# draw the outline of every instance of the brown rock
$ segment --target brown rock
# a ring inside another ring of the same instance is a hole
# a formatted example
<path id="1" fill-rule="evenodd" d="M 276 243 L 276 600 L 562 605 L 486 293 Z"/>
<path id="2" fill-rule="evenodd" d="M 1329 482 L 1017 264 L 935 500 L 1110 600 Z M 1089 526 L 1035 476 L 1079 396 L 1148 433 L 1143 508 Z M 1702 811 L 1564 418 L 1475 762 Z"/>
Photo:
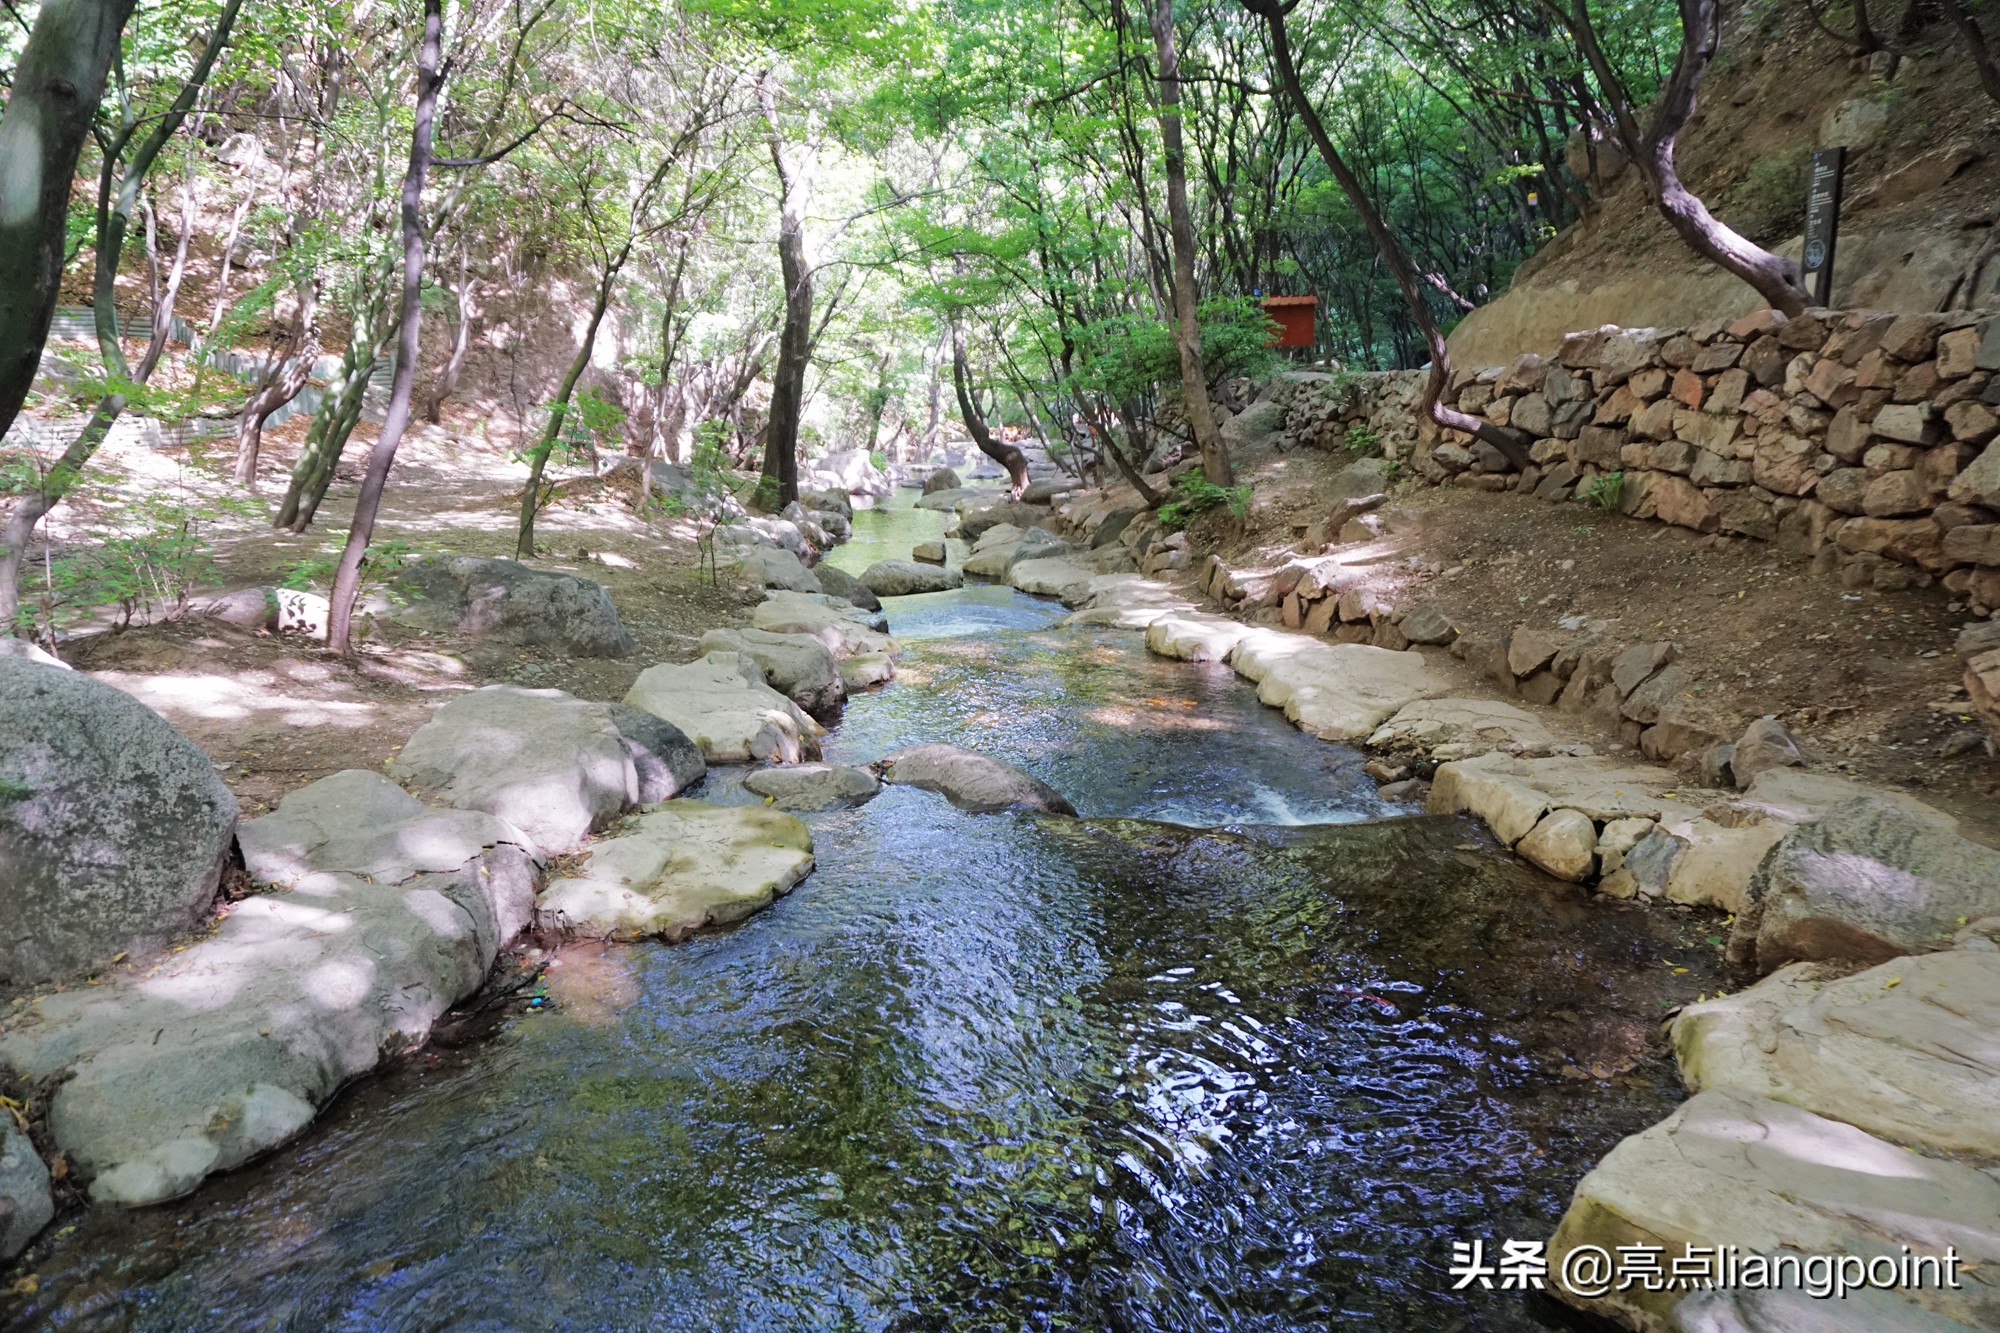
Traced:
<path id="1" fill-rule="evenodd" d="M 1596 425 L 1624 425 L 1645 405 L 1628 384 L 1617 386 L 1597 407 L 1591 420 Z"/>
<path id="2" fill-rule="evenodd" d="M 1497 392 L 1503 394 L 1525 394 L 1538 392 L 1543 388 L 1548 372 L 1547 362 L 1540 356 L 1534 353 L 1526 353 L 1516 359 L 1501 376 L 1495 387 Z"/>
<path id="3" fill-rule="evenodd" d="M 1718 515 L 1720 530 L 1768 541 L 1776 538 L 1778 531 L 1777 521 L 1772 505 L 1758 498 L 1751 490 L 1728 490 L 1710 497 Z"/>
<path id="4" fill-rule="evenodd" d="M 1621 697 L 1628 696 L 1657 672 L 1678 659 L 1678 646 L 1668 641 L 1655 641 L 1626 648 L 1613 659 L 1609 668 L 1609 678 Z"/>
<path id="5" fill-rule="evenodd" d="M 1786 326 L 1788 319 L 1783 312 L 1773 309 L 1754 311 L 1729 324 L 1725 331 L 1727 337 L 1738 342 L 1750 343 L 1762 336 L 1772 334 Z"/>
<path id="6" fill-rule="evenodd" d="M 1651 440 L 1660 440 L 1672 437 L 1676 412 L 1682 410 L 1672 398 L 1662 398 L 1648 404 L 1631 418 L 1630 431 L 1634 436 Z"/>
<path id="7" fill-rule="evenodd" d="M 1837 458 L 1848 463 L 1858 463 L 1873 439 L 1871 431 L 1851 405 L 1837 412 L 1828 427 L 1825 444 L 1826 450 Z"/>
<path id="8" fill-rule="evenodd" d="M 1834 538 L 1841 549 L 1850 553 L 1883 556 L 1906 563 L 1927 565 L 1941 561 L 1943 535 L 1931 520 L 1862 517 L 1845 520 Z"/>
<path id="9" fill-rule="evenodd" d="M 1683 478 L 1666 474 L 1656 474 L 1650 492 L 1656 515 L 1661 521 L 1688 528 L 1701 533 L 1713 533 L 1720 527 L 1720 517 L 1702 490 Z"/>
<path id="10" fill-rule="evenodd" d="M 1722 456 L 1733 456 L 1740 427 L 1740 418 L 1733 416 L 1721 416 L 1682 409 L 1675 412 L 1673 433 L 1675 437 Z"/>
<path id="11" fill-rule="evenodd" d="M 1976 444 L 1983 443 L 2000 431 L 2000 414 L 1992 407 L 1977 401 L 1957 401 L 1945 409 L 1945 418 L 1954 439 Z"/>
<path id="12" fill-rule="evenodd" d="M 1924 478 L 1914 469 L 1887 472 L 1873 479 L 1865 492 L 1863 505 L 1864 513 L 1876 517 L 1899 517 L 1926 512 L 1931 508 L 1931 491 Z"/>
<path id="13" fill-rule="evenodd" d="M 1914 468 L 1925 452 L 1910 446 L 1887 442 L 1879 442 L 1871 446 L 1863 456 L 1862 464 L 1871 474 L 1879 476 L 1887 472 Z"/>
<path id="14" fill-rule="evenodd" d="M 1730 341 L 1720 341 L 1702 348 L 1692 367 L 1696 373 L 1710 374 L 1737 366 L 1744 351 L 1742 344 Z"/>
<path id="15" fill-rule="evenodd" d="M 1949 488 L 1949 498 L 1962 503 L 1982 505 L 1992 509 L 2000 509 L 2000 441 L 1987 445 L 1977 458 L 1964 468 L 1952 481 Z"/>
<path id="16" fill-rule="evenodd" d="M 1944 558 L 1954 564 L 1972 564 L 1986 566 L 2000 566 L 2000 524 L 1958 525 L 1944 532 L 1942 548 Z"/>
<path id="17" fill-rule="evenodd" d="M 1866 494 L 1873 479 L 1864 468 L 1842 468 L 1834 471 L 1821 478 L 1813 493 L 1822 503 L 1843 514 L 1860 514 L 1864 512 Z"/>
<path id="18" fill-rule="evenodd" d="M 1936 350 L 1945 321 L 1940 315 L 1927 313 L 1912 313 L 1897 316 L 1884 332 L 1879 342 L 1883 350 L 1905 362 L 1913 363 L 1930 359 Z"/>
<path id="19" fill-rule="evenodd" d="M 1638 399 L 1649 402 L 1660 397 L 1664 393 L 1668 380 L 1666 371 L 1659 368 L 1650 368 L 1634 373 L 1628 380 L 1626 385 Z"/>
<path id="20" fill-rule="evenodd" d="M 1696 409 L 1701 406 L 1707 387 L 1699 375 L 1688 369 L 1680 369 L 1674 374 L 1670 391 L 1673 398 L 1691 409 Z"/>
<path id="21" fill-rule="evenodd" d="M 1946 333 L 1937 339 L 1936 375 L 1941 379 L 1956 379 L 1971 374 L 1975 369 L 1980 340 L 1977 328 L 1963 328 Z"/>
<path id="22" fill-rule="evenodd" d="M 1798 436 L 1779 432 L 1768 432 L 1759 436 L 1752 460 L 1752 473 L 1755 483 L 1778 494 L 1801 495 L 1811 491 L 1820 476 L 1814 467 L 1814 456 L 1818 451 L 1811 441 Z"/>
<path id="23" fill-rule="evenodd" d="M 1566 637 L 1544 630 L 1539 630 L 1526 626 L 1516 626 L 1508 640 L 1507 667 L 1516 677 L 1526 677 L 1549 665 L 1567 642 Z"/>
<path id="24" fill-rule="evenodd" d="M 1741 369 L 1730 369 L 1717 376 L 1702 409 L 1717 414 L 1732 414 L 1739 411 L 1749 390 L 1750 378 L 1747 372 Z"/>
<path id="25" fill-rule="evenodd" d="M 1824 344 L 1832 331 L 1827 318 L 1828 312 L 1809 309 L 1799 316 L 1792 319 L 1775 333 L 1781 346 L 1796 352 L 1802 351 L 1817 352 Z"/>
<path id="26" fill-rule="evenodd" d="M 1749 461 L 1722 457 L 1704 450 L 1695 450 L 1689 475 L 1690 479 L 1696 485 L 1704 487 L 1733 487 L 1745 485 L 1751 481 L 1752 466 Z"/>
<path id="27" fill-rule="evenodd" d="M 1783 382 L 1790 356 L 1780 345 L 1775 337 L 1766 335 L 1750 345 L 1740 363 L 1762 387 L 1775 387 Z"/>
<path id="28" fill-rule="evenodd" d="M 1914 403 L 1927 400 L 1936 393 L 1940 380 L 1937 362 L 1924 362 L 1906 371 L 1898 381 L 1892 399 L 1898 403 Z"/>

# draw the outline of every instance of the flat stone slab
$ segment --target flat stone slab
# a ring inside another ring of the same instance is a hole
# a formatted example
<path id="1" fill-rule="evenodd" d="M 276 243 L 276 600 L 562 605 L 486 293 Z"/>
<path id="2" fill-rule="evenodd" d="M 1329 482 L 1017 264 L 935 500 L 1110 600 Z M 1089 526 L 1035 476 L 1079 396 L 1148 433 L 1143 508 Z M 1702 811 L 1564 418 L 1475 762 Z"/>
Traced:
<path id="1" fill-rule="evenodd" d="M 551 882 L 538 899 L 538 909 L 569 928 L 626 939 L 658 936 L 677 940 L 703 927 L 737 921 L 765 907 L 804 878 L 813 867 L 812 841 L 806 825 L 790 814 L 755 806 L 721 806 L 695 801 L 675 801 L 634 817 L 618 835 L 596 842 L 579 874 Z"/>
<path id="2" fill-rule="evenodd" d="M 912 560 L 887 559 L 873 563 L 859 576 L 862 583 L 879 597 L 910 595 L 951 590 L 963 586 L 963 573 L 940 563 L 929 563 Z"/>
<path id="3" fill-rule="evenodd" d="M 1008 582 L 1018 590 L 1034 595 L 1055 597 L 1068 604 L 1086 597 L 1091 581 L 1097 576 L 1096 572 L 1062 556 L 1018 560 L 1007 572 Z"/>
<path id="4" fill-rule="evenodd" d="M 871 653 L 884 653 L 893 658 L 901 655 L 901 647 L 890 635 L 872 627 L 871 622 L 879 623 L 880 618 L 843 600 L 778 591 L 752 611 L 753 627 L 771 632 L 808 634 L 820 641 L 838 660 Z"/>
<path id="5" fill-rule="evenodd" d="M 1779 1253 L 1901 1257 L 1905 1244 L 1919 1254 L 1941 1255 L 1950 1245 L 1962 1259 L 1962 1290 L 1914 1289 L 1897 1293 L 1916 1305 L 1974 1328 L 1994 1328 L 2000 1318 L 2000 1180 L 1974 1167 L 1917 1154 L 1852 1127 L 1777 1101 L 1717 1090 L 1701 1092 L 1662 1123 L 1622 1141 L 1583 1179 L 1549 1247 L 1550 1292 L 1576 1306 L 1648 1333 L 1672 1333 L 1679 1292 L 1631 1289 L 1592 1296 L 1570 1291 L 1556 1278 L 1569 1251 L 1585 1244 L 1603 1247 L 1614 1256 L 1620 1245 L 1662 1246 L 1664 1272 L 1692 1246 L 1735 1246 L 1739 1256 Z"/>
<path id="6" fill-rule="evenodd" d="M 1894 960 L 1849 976 L 1828 978 L 1826 968 L 1795 963 L 1734 995 L 1686 1007 L 1673 1023 L 1672 1038 L 1684 1079 L 1692 1090 L 1717 1089 L 1783 1101 L 1921 1151 L 1971 1155 L 1990 1164 L 2000 1163 L 2000 953 L 1989 938 L 1974 936 L 1957 949 Z"/>
<path id="7" fill-rule="evenodd" d="M 1146 640 L 1148 649 L 1157 655 L 1190 661 L 1226 661 L 1238 643 L 1250 631 L 1248 627 L 1226 617 L 1203 611 L 1164 614 L 1147 625 Z"/>
<path id="8" fill-rule="evenodd" d="M 348 1080 L 375 1067 L 384 1054 L 422 1041 L 439 1015 L 480 987 L 498 950 L 526 924 L 533 910 L 534 868 L 525 837 L 483 812 L 430 810 L 379 774 L 356 770 L 333 775 L 287 796 L 275 813 L 241 825 L 240 837 L 251 876 L 284 889 L 243 899 L 210 936 L 144 970 L 114 973 L 99 986 L 46 995 L 10 1018 L 0 1037 L 0 1062 L 30 1084 L 63 1077 L 49 1108 L 48 1131 L 100 1203 L 141 1204 L 172 1198 L 288 1139 Z"/>
<path id="9" fill-rule="evenodd" d="M 1701 809 L 1674 799 L 1680 787 L 1670 770 L 1594 757 L 1519 758 L 1495 752 L 1439 766 L 1426 809 L 1435 814 L 1472 813 L 1484 821 L 1500 840 L 1511 846 L 1552 809 L 1575 808 L 1600 823 L 1627 818 L 1643 818 L 1661 822 L 1696 819 Z"/>
<path id="10" fill-rule="evenodd" d="M 803 764 L 793 766 L 757 770 L 745 777 L 745 788 L 783 810 L 823 810 L 862 804 L 880 792 L 880 779 L 869 769 L 826 764 Z"/>
<path id="11" fill-rule="evenodd" d="M 822 728 L 791 699 L 762 683 L 762 669 L 753 661 L 731 652 L 714 652 L 685 665 L 661 664 L 642 671 L 623 702 L 673 724 L 699 747 L 710 763 L 780 762 L 793 763 L 817 755 Z"/>
<path id="12" fill-rule="evenodd" d="M 1420 698 L 1443 693 L 1446 685 L 1428 671 L 1421 652 L 1400 652 L 1359 644 L 1315 644 L 1312 648 L 1258 664 L 1263 673 L 1257 689 L 1261 702 L 1280 709 L 1302 730 L 1322 740 L 1355 740 L 1367 737 L 1389 717 Z"/>
<path id="13" fill-rule="evenodd" d="M 1183 614 L 1197 609 L 1181 591 L 1167 584 L 1130 573 L 1096 575 L 1090 580 L 1081 608 L 1059 623 L 1063 626 L 1096 626 L 1144 631 L 1156 620 L 1170 613 Z"/>
<path id="14" fill-rule="evenodd" d="M 1497 750 L 1521 754 L 1546 753 L 1559 739 L 1536 716 L 1515 705 L 1499 700 L 1457 698 L 1421 699 L 1400 709 L 1368 738 L 1370 748 L 1420 753 L 1447 759 L 1466 758 Z"/>

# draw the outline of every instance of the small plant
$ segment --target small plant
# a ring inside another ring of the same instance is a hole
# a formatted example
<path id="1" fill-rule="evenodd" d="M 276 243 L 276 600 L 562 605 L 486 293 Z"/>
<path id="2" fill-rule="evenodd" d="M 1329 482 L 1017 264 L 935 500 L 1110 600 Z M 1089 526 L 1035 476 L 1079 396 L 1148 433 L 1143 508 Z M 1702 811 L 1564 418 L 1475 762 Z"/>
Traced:
<path id="1" fill-rule="evenodd" d="M 1344 437 L 1344 447 L 1351 453 L 1362 454 L 1374 451 L 1380 443 L 1380 434 L 1364 422 L 1348 427 Z"/>
<path id="2" fill-rule="evenodd" d="M 1579 499 L 1592 503 L 1607 511 L 1617 509 L 1621 504 L 1625 482 L 1625 475 L 1621 470 L 1596 476 L 1578 490 Z"/>
<path id="3" fill-rule="evenodd" d="M 1201 515 L 1224 507 L 1237 520 L 1247 517 L 1252 490 L 1248 484 L 1225 488 L 1211 483 L 1198 467 L 1177 477 L 1173 487 L 1174 498 L 1159 509 L 1158 516 L 1162 526 L 1171 531 L 1181 531 Z"/>

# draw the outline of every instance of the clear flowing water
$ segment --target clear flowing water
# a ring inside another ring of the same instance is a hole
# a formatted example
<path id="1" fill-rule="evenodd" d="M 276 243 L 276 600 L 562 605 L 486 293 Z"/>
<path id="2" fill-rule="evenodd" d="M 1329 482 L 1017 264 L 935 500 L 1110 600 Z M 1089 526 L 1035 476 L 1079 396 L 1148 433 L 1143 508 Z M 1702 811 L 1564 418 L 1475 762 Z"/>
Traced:
<path id="1" fill-rule="evenodd" d="M 1072 797 L 1083 819 L 964 814 L 929 792 L 893 788 L 858 810 L 811 816 L 819 866 L 795 892 L 741 926 L 670 946 L 567 950 L 550 974 L 551 1008 L 510 1018 L 490 1040 L 415 1057 L 350 1090 L 301 1141 L 176 1203 L 130 1215 L 92 1214 L 36 1263 L 40 1289 L 3 1312 L 20 1328 L 501 1330 L 1534 1329 L 1568 1326 L 1556 1305 L 1516 1291 L 1450 1292 L 1451 1241 L 1549 1235 L 1576 1179 L 1620 1137 L 1664 1116 L 1677 1096 L 1671 1068 L 1649 1041 L 1662 1007 L 1713 981 L 1699 939 L 1678 917 L 1606 908 L 1511 861 L 1466 821 L 1382 816 L 1353 752 L 1299 735 L 1226 672 L 1148 659 L 1136 635 L 1053 630 L 1054 608 L 996 587 L 894 603 L 891 622 L 911 650 L 895 686 L 852 702 L 828 752 L 854 762 L 921 739 L 969 744 L 1025 766 Z M 849 568 L 936 533 L 935 515 L 861 514 Z M 748 799 L 726 772 L 709 780 L 711 799 Z"/>

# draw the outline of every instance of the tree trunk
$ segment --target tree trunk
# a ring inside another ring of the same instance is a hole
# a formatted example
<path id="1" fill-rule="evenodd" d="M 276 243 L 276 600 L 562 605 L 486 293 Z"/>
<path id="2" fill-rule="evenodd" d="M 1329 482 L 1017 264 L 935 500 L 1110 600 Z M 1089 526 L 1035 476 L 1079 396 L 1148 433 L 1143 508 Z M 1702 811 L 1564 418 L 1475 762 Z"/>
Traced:
<path id="1" fill-rule="evenodd" d="M 758 94 L 769 133 L 769 149 L 781 189 L 779 247 L 784 295 L 784 319 L 773 377 L 772 403 L 769 412 L 763 474 L 776 484 L 775 504 L 779 509 L 798 499 L 797 448 L 803 407 L 805 375 L 810 358 L 812 333 L 812 277 L 805 256 L 804 218 L 809 199 L 810 169 L 802 155 L 794 155 L 782 138 L 777 103 L 778 89 L 776 72 L 767 68 L 759 79 Z"/>
<path id="2" fill-rule="evenodd" d="M 468 352 L 472 331 L 478 315 L 477 305 L 473 296 L 475 279 L 470 276 L 467 233 L 461 229 L 458 239 L 458 277 L 456 292 L 457 317 L 452 347 L 446 363 L 426 397 L 422 414 L 429 424 L 440 424 L 442 406 L 455 390 Z"/>
<path id="3" fill-rule="evenodd" d="M 365 319 L 352 330 L 349 348 L 343 353 L 342 367 L 316 411 L 299 457 L 294 464 L 287 490 L 273 521 L 274 527 L 300 533 L 309 526 L 328 489 L 347 442 L 364 409 L 365 399 L 380 352 L 379 334 L 367 330 Z"/>
<path id="4" fill-rule="evenodd" d="M 1586 0 L 1571 0 L 1566 23 L 1596 77 L 1603 98 L 1612 114 L 1613 129 L 1659 211 L 1692 250 L 1749 284 L 1771 307 L 1795 317 L 1812 303 L 1798 263 L 1763 249 L 1715 218 L 1679 178 L 1674 158 L 1676 137 L 1693 114 L 1699 87 L 1717 49 L 1719 34 L 1716 0 L 1677 0 L 1682 29 L 1681 45 L 1675 65 L 1647 114 L 1644 129 L 1597 37 Z"/>
<path id="5" fill-rule="evenodd" d="M 1366 227 L 1385 266 L 1391 271 L 1430 355 L 1430 367 L 1420 412 L 1440 426 L 1465 432 L 1496 447 L 1518 468 L 1525 469 L 1531 462 L 1524 445 L 1512 432 L 1442 404 L 1441 397 L 1451 375 L 1448 349 L 1408 257 L 1360 182 L 1337 150 L 1321 118 L 1306 97 L 1289 46 L 1283 11 L 1276 0 L 1242 0 L 1248 10 L 1265 18 L 1279 79 L 1330 171 Z"/>
<path id="6" fill-rule="evenodd" d="M 955 393 L 963 421 L 975 444 L 982 453 L 1005 468 L 1011 478 L 1010 495 L 1017 500 L 1028 484 L 1027 460 L 1021 450 L 1010 444 L 994 439 L 971 394 L 966 342 L 962 328 L 955 321 L 952 328 L 953 348 L 953 380 Z"/>
<path id="7" fill-rule="evenodd" d="M 0 123 L 0 436 L 10 428 L 34 381 L 58 297 L 66 241 L 69 200 L 79 154 L 101 100 L 109 67 L 118 50 L 121 31 L 134 5 L 132 0 L 49 0 L 41 6 L 14 74 Z"/>
<path id="8" fill-rule="evenodd" d="M 423 33 L 419 50 L 415 110 L 410 154 L 400 200 L 404 261 L 399 353 L 383 427 L 371 451 L 343 552 L 337 565 L 331 589 L 327 643 L 330 651 L 343 656 L 352 654 L 351 624 L 362 562 L 371 539 L 386 481 L 409 417 L 420 344 L 421 288 L 426 254 L 420 207 L 432 151 L 433 119 L 440 84 L 442 0 L 425 0 Z"/>
<path id="9" fill-rule="evenodd" d="M 278 353 L 278 360 L 241 412 L 233 480 L 239 485 L 254 490 L 261 446 L 261 432 L 269 416 L 304 390 L 319 352 L 316 317 L 318 279 L 311 279 L 300 288 L 296 329 Z"/>
<path id="10" fill-rule="evenodd" d="M 1942 0 L 1945 10 L 1965 46 L 1978 74 L 1982 88 L 1991 100 L 2000 104 L 2000 63 L 1981 28 L 1963 0 Z"/>
<path id="11" fill-rule="evenodd" d="M 534 524 L 539 505 L 539 490 L 546 466 L 563 426 L 576 386 L 591 360 L 595 341 L 626 254 L 630 248 L 628 244 L 626 252 L 610 262 L 599 284 L 589 323 L 580 348 L 570 364 L 550 406 L 550 417 L 530 459 L 530 475 L 524 488 L 517 537 L 516 558 L 531 559 L 534 553 Z"/>
<path id="12" fill-rule="evenodd" d="M 1194 268 L 1195 241 L 1186 185 L 1186 163 L 1180 111 L 1180 72 L 1171 0 L 1152 0 L 1148 12 L 1159 64 L 1160 115 L 1167 183 L 1170 243 L 1172 254 L 1172 301 L 1175 317 L 1175 335 L 1185 407 L 1207 480 L 1219 486 L 1233 485 L 1233 470 L 1215 422 L 1201 355 Z"/>

